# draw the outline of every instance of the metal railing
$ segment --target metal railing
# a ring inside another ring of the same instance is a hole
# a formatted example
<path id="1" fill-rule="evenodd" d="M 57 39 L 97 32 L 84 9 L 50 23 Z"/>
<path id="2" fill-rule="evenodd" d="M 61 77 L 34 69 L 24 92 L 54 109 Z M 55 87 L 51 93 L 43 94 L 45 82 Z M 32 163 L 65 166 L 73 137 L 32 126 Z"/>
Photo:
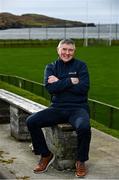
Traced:
<path id="1" fill-rule="evenodd" d="M 90 108 L 90 110 L 91 118 L 100 123 L 105 125 L 110 128 L 117 129 L 119 130 L 119 108 L 108 104 L 91 99 L 88 99 L 89 104 Z M 48 100 L 50 100 L 50 96 L 46 90 L 45 89 L 44 84 L 32 81 L 16 76 L 12 76 L 8 75 L 0 74 L 0 80 L 16 86 L 23 89 L 27 90 L 35 94 L 43 97 Z"/>

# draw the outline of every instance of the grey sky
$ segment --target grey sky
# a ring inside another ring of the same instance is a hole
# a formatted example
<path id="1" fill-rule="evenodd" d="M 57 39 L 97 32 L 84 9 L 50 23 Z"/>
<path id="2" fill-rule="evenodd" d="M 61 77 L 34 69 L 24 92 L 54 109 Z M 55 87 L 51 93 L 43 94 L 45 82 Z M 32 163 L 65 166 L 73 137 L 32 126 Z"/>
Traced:
<path id="1" fill-rule="evenodd" d="M 0 11 L 3 12 L 8 12 L 19 15 L 27 13 L 36 13 L 45 15 L 58 18 L 64 19 L 81 21 L 85 22 L 104 23 L 111 23 L 109 22 L 115 23 L 119 23 L 119 0 L 0 0 Z"/>

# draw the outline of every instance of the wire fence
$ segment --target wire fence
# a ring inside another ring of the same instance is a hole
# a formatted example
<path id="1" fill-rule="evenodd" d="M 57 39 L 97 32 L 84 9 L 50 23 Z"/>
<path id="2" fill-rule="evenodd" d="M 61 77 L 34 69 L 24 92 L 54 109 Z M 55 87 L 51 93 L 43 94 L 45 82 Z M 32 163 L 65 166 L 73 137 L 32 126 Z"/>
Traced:
<path id="1" fill-rule="evenodd" d="M 89 105 L 90 106 L 91 118 L 97 121 L 98 122 L 103 124 L 110 128 L 117 129 L 119 130 L 119 108 L 114 106 L 91 99 L 88 99 Z M 20 88 L 24 89 L 33 93 L 39 96 L 43 97 L 48 100 L 50 100 L 50 95 L 48 93 L 45 89 L 44 84 L 39 83 L 32 81 L 16 76 L 12 76 L 8 75 L 0 74 L 0 80 L 16 86 Z"/>
<path id="2" fill-rule="evenodd" d="M 77 39 L 84 39 L 84 45 L 88 46 L 88 40 L 91 39 L 103 40 L 107 41 L 109 45 L 111 45 L 111 41 L 114 40 L 119 40 L 119 24 L 98 24 L 93 26 L 75 27 L 66 27 L 68 26 L 60 27 L 52 27 L 34 28 L 28 28 L 14 29 L 0 30 L 0 40 L 11 39 L 19 39 L 34 40 L 39 39 L 39 40 L 58 39 L 68 38 Z"/>

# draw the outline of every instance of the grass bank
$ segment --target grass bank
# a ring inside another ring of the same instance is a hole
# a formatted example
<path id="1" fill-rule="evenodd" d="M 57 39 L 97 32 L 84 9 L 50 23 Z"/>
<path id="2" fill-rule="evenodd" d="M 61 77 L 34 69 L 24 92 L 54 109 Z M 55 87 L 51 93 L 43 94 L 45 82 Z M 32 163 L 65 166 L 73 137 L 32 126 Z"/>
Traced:
<path id="1" fill-rule="evenodd" d="M 31 93 L 27 91 L 16 87 L 3 82 L 0 82 L 0 88 L 2 88 L 6 90 L 10 91 L 14 93 L 29 99 L 42 104 L 47 106 L 51 103 L 45 99 L 41 97 Z M 117 138 L 119 138 L 119 130 L 116 130 L 108 128 L 105 126 L 93 120 L 91 120 L 91 126 L 108 134 Z"/>

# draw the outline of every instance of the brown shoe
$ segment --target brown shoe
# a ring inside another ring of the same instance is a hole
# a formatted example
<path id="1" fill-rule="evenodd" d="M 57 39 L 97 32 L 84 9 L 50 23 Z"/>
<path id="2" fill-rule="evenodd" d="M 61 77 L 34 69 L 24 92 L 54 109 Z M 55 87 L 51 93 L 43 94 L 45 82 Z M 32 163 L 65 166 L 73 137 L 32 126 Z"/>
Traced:
<path id="1" fill-rule="evenodd" d="M 86 166 L 85 168 L 85 163 L 83 162 L 77 161 L 76 164 L 76 172 L 75 173 L 76 177 L 84 177 L 87 173 Z"/>
<path id="2" fill-rule="evenodd" d="M 35 167 L 34 172 L 35 173 L 42 173 L 46 171 L 47 171 L 48 168 L 50 164 L 54 161 L 55 157 L 55 155 L 51 153 L 49 156 L 45 157 L 41 157 L 41 159 L 38 165 Z"/>

